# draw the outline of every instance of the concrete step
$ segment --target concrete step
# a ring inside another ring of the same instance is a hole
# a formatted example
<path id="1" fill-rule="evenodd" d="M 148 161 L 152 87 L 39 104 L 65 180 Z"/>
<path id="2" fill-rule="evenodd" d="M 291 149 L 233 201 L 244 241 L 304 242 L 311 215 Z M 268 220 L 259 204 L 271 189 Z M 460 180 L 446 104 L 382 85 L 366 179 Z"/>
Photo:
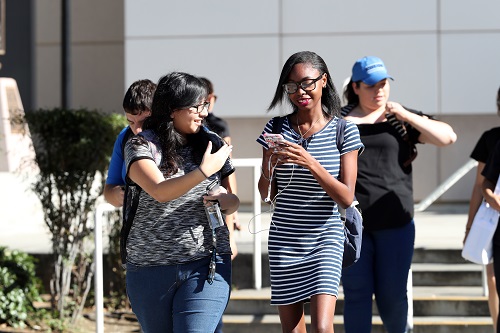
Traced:
<path id="1" fill-rule="evenodd" d="M 480 286 L 482 283 L 482 272 L 483 266 L 467 262 L 461 256 L 459 250 L 440 249 L 426 250 L 416 250 L 416 258 L 412 265 L 414 286 Z M 253 255 L 248 253 L 240 253 L 233 261 L 233 286 L 238 289 L 245 289 L 253 287 Z M 262 253 L 262 287 L 270 287 L 269 264 L 269 259 L 267 253 Z M 431 254 L 422 254 L 429 250 Z"/>
<path id="2" fill-rule="evenodd" d="M 453 249 L 445 248 L 434 248 L 422 247 L 418 247 L 414 249 L 414 253 L 412 262 L 415 263 L 460 263 L 458 264 L 471 263 L 464 259 L 461 255 L 461 248 L 451 248 Z"/>
<path id="3" fill-rule="evenodd" d="M 476 317 L 489 316 L 487 297 L 482 295 L 482 287 L 472 287 L 462 286 L 460 287 L 413 287 L 413 312 L 415 317 L 434 316 L 465 317 Z M 260 290 L 249 289 L 245 290 L 233 290 L 228 306 L 224 314 L 239 315 L 260 315 L 277 314 L 277 307 L 270 305 L 270 288 L 264 288 Z M 340 287 L 338 299 L 335 314 L 343 314 L 344 304 L 344 298 L 342 287 Z M 378 314 L 375 302 L 373 304 L 373 313 Z M 309 314 L 309 308 L 307 303 L 305 309 L 305 313 Z"/>
<path id="4" fill-rule="evenodd" d="M 413 286 L 481 286 L 482 280 L 482 266 L 480 265 L 466 263 L 462 264 L 434 263 L 434 264 L 415 263 L 411 265 L 413 273 Z"/>
<path id="5" fill-rule="evenodd" d="M 433 316 L 431 317 L 414 317 L 413 333 L 488 333 L 493 332 L 491 317 L 449 317 Z M 278 315 L 223 315 L 224 327 L 224 333 L 281 333 L 281 327 Z M 382 333 L 386 332 L 379 317 L 374 315 L 373 320 L 372 333 Z M 336 333 L 345 333 L 343 325 L 343 317 L 340 315 L 335 315 L 334 322 L 334 328 Z M 310 317 L 306 315 L 306 323 L 309 327 L 310 321 Z"/>

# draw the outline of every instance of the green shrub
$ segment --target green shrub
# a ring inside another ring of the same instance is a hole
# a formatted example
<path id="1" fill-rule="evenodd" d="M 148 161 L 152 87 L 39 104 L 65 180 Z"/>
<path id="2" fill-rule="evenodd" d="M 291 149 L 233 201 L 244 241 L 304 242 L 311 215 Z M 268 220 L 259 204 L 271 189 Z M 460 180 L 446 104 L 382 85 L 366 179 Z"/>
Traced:
<path id="1" fill-rule="evenodd" d="M 38 288 L 40 284 L 39 280 L 35 274 L 35 259 L 31 256 L 25 253 L 18 251 L 9 251 L 4 247 L 0 247 L 0 323 L 6 323 L 11 326 L 16 327 L 25 327 L 27 320 L 33 317 L 35 310 L 32 302 L 41 300 Z"/>
<path id="2" fill-rule="evenodd" d="M 97 199 L 102 193 L 105 176 L 116 136 L 127 123 L 123 115 L 102 113 L 94 110 L 81 109 L 75 110 L 57 109 L 43 110 L 29 112 L 25 114 L 35 153 L 35 163 L 40 171 L 32 188 L 40 200 L 44 214 L 44 220 L 52 235 L 52 250 L 54 257 L 54 270 L 51 282 L 51 294 L 52 308 L 58 312 L 60 321 L 70 317 L 73 324 L 80 315 L 91 287 L 93 275 L 93 250 L 89 244 L 89 238 L 93 233 L 93 222 L 92 215 Z"/>

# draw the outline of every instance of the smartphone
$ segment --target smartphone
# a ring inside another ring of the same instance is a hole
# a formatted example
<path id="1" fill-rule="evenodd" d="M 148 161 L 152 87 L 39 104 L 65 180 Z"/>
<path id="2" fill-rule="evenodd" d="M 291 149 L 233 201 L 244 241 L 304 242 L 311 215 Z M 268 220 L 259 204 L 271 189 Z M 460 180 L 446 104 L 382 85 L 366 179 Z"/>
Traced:
<path id="1" fill-rule="evenodd" d="M 269 148 L 273 148 L 279 146 L 279 145 L 284 143 L 284 139 L 282 135 L 281 134 L 267 133 L 265 135 L 264 133 L 264 138 Z"/>
<path id="2" fill-rule="evenodd" d="M 210 227 L 214 230 L 219 227 L 224 225 L 224 222 L 218 201 L 210 201 L 205 207 L 206 215 L 209 222 Z M 220 180 L 216 179 L 210 183 L 206 188 L 206 195 L 212 195 L 217 194 L 220 190 L 219 186 L 219 181 Z"/>

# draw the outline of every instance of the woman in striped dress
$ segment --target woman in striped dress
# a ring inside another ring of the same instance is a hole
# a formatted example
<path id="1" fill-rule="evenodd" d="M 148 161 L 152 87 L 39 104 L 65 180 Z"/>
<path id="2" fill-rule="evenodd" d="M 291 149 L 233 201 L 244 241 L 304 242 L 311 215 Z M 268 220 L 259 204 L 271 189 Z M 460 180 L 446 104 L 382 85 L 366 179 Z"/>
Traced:
<path id="1" fill-rule="evenodd" d="M 353 123 L 348 122 L 345 129 L 343 146 L 338 149 L 336 145 L 336 127 L 340 110 L 340 100 L 327 67 L 323 59 L 313 52 L 303 51 L 292 55 L 283 67 L 274 98 L 270 105 L 269 111 L 286 100 L 292 109 L 292 113 L 286 116 L 279 131 L 283 136 L 285 141 L 275 148 L 269 148 L 265 139 L 266 135 L 273 132 L 273 120 L 269 121 L 257 141 L 263 146 L 262 174 L 259 180 L 259 190 L 264 201 L 271 203 L 274 210 L 269 236 L 269 252 L 272 296 L 270 304 L 278 306 L 283 332 L 306 332 L 304 313 L 304 302 L 311 302 L 311 332 L 333 332 L 333 320 L 342 266 L 344 235 L 337 204 L 347 208 L 353 201 L 356 179 L 358 154 L 363 148 L 357 128 Z"/>

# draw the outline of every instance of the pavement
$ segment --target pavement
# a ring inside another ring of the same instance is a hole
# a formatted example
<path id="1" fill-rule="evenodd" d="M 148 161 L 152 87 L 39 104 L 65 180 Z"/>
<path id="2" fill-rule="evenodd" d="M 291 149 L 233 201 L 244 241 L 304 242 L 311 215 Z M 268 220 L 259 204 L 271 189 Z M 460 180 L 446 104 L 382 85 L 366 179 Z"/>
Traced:
<path id="1" fill-rule="evenodd" d="M 37 197 L 30 189 L 34 177 L 29 175 L 21 175 L 5 172 L 0 172 L 0 245 L 34 254 L 51 253 L 50 233 L 44 222 L 40 203 Z M 415 214 L 416 234 L 415 248 L 436 248 L 457 249 L 461 248 L 467 216 L 468 204 L 435 204 L 430 206 L 423 212 L 419 212 Z M 262 205 L 261 226 L 255 231 L 255 218 L 250 206 L 242 206 L 239 212 L 239 219 L 241 226 L 241 231 L 236 232 L 236 240 L 239 253 L 252 253 L 255 242 L 261 243 L 262 251 L 267 251 L 267 240 L 271 214 L 267 212 L 268 206 Z"/>

